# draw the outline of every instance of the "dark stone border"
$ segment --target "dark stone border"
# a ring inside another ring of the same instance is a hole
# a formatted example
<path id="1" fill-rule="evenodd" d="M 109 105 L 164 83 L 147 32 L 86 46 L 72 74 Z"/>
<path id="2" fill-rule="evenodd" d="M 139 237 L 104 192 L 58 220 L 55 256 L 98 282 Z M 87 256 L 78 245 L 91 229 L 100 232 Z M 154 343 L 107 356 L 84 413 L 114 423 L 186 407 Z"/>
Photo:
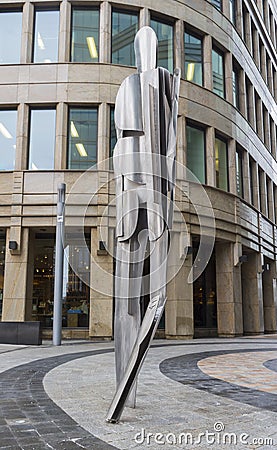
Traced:
<path id="1" fill-rule="evenodd" d="M 110 445 L 91 434 L 83 428 L 54 403 L 44 390 L 43 381 L 44 376 L 51 370 L 60 365 L 76 359 L 111 352 L 113 349 L 102 349 L 104 350 L 87 351 L 42 359 L 15 367 L 0 374 L 0 449 L 49 450 L 78 450 L 83 449 L 94 450 L 102 450 L 117 449 Z"/>
<path id="2" fill-rule="evenodd" d="M 197 364 L 199 361 L 208 357 L 229 354 L 268 351 L 276 351 L 276 348 L 265 348 L 261 349 L 251 349 L 204 352 L 170 358 L 161 362 L 159 367 L 161 372 L 170 379 L 199 390 L 208 392 L 212 394 L 227 398 L 256 407 L 274 412 L 277 412 L 277 395 L 268 393 L 253 389 L 229 383 L 210 376 L 201 371 Z M 274 360 L 276 365 L 276 360 Z"/>
<path id="3" fill-rule="evenodd" d="M 277 359 L 273 359 L 273 360 L 266 361 L 263 365 L 267 368 L 273 371 L 277 372 Z"/>

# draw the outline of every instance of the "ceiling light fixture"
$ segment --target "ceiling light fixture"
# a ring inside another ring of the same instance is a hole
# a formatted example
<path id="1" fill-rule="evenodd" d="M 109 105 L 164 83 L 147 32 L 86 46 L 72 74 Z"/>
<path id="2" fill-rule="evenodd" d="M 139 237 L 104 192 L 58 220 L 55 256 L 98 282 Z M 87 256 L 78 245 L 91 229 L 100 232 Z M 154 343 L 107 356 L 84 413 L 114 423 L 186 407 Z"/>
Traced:
<path id="1" fill-rule="evenodd" d="M 187 81 L 192 81 L 194 77 L 195 65 L 194 63 L 189 63 L 187 69 Z"/>
<path id="2" fill-rule="evenodd" d="M 79 137 L 78 131 L 77 130 L 73 121 L 71 121 L 70 126 L 71 136 L 77 138 L 75 137 Z"/>
<path id="3" fill-rule="evenodd" d="M 0 131 L 4 137 L 8 139 L 12 139 L 12 136 L 7 129 L 3 124 L 3 123 L 0 122 Z"/>
<path id="4" fill-rule="evenodd" d="M 98 58 L 98 54 L 95 42 L 94 37 L 86 37 L 87 44 L 91 58 L 94 59 Z"/>
<path id="5" fill-rule="evenodd" d="M 82 143 L 79 143 L 75 144 L 78 151 L 81 157 L 87 157 L 88 155 L 83 144 Z"/>

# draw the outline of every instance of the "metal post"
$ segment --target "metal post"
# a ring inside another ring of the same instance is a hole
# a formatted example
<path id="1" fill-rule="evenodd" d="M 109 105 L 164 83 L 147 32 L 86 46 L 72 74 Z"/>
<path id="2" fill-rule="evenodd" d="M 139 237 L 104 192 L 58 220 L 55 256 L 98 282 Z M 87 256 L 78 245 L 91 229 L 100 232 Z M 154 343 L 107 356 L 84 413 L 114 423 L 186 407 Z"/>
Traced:
<path id="1" fill-rule="evenodd" d="M 64 257 L 63 252 L 64 252 L 63 245 L 64 223 L 64 215 L 65 193 L 66 186 L 65 183 L 60 183 L 58 187 L 57 213 L 56 236 L 55 263 L 54 293 L 54 300 L 53 323 L 53 345 L 57 346 L 61 345 L 62 325 L 62 299 L 63 277 L 63 261 Z"/>

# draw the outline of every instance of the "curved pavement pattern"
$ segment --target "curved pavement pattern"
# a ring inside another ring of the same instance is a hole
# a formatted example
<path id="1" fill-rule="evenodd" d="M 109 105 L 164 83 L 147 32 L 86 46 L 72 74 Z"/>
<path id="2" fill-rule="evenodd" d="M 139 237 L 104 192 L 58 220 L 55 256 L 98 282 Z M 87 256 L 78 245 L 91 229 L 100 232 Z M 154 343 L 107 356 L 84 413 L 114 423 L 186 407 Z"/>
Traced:
<path id="1" fill-rule="evenodd" d="M 185 447 L 171 444 L 161 445 L 149 440 L 138 443 L 134 437 L 142 435 L 142 429 L 146 433 L 176 433 L 190 432 L 196 437 L 205 430 L 214 431 L 216 423 L 220 422 L 226 431 L 234 433 L 247 433 L 250 437 L 271 437 L 277 443 L 276 415 L 277 407 L 277 395 L 270 389 L 274 387 L 270 373 L 275 377 L 277 347 L 276 340 L 238 339 L 231 340 L 212 339 L 156 344 L 151 348 L 139 378 L 136 410 L 125 408 L 121 424 L 107 424 L 104 419 L 114 391 L 114 361 L 113 348 L 89 343 L 86 351 L 80 351 L 80 346 L 72 347 L 24 348 L 9 355 L 1 354 L 0 377 L 0 448 L 10 450 L 22 449 L 27 450 L 66 450 L 77 449 L 98 450 L 144 448 L 154 450 L 162 448 L 166 450 Z M 244 374 L 246 375 L 249 361 L 249 373 L 267 373 L 270 386 L 267 392 L 240 385 L 232 372 L 235 367 L 236 357 L 242 366 L 245 362 Z M 277 448 L 273 446 L 253 445 L 250 440 L 249 445 L 209 446 L 212 450 L 232 449 Z M 184 448 L 207 449 L 207 442 Z M 233 375 L 232 383 L 225 381 Z"/>

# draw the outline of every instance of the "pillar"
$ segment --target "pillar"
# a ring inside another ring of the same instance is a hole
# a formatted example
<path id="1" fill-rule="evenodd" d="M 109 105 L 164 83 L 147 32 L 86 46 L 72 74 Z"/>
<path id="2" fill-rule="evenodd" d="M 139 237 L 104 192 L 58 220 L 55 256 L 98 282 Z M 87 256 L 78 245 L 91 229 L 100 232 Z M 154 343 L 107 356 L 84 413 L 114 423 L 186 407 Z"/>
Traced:
<path id="1" fill-rule="evenodd" d="M 142 28 L 144 26 L 150 26 L 150 13 L 149 9 L 145 8 L 141 8 L 140 11 L 140 28 Z"/>
<path id="2" fill-rule="evenodd" d="M 242 264 L 242 277 L 243 307 L 243 314 L 244 334 L 249 335 L 257 335 L 264 332 L 263 296 L 262 281 L 262 255 L 259 253 L 248 253 L 248 261 Z"/>
<path id="3" fill-rule="evenodd" d="M 100 13 L 99 40 L 100 38 L 99 45 L 99 62 L 104 63 L 109 63 L 111 58 L 111 4 L 105 1 L 101 3 L 100 8 Z"/>
<path id="4" fill-rule="evenodd" d="M 101 169 L 109 170 L 109 164 L 108 157 L 109 159 L 110 141 L 110 109 L 107 103 L 100 103 L 98 110 L 98 152 L 97 159 L 98 165 L 100 162 Z"/>
<path id="5" fill-rule="evenodd" d="M 238 259 L 241 252 L 241 248 L 239 243 L 235 243 L 218 242 L 215 247 L 216 255 L 216 278 L 217 300 L 218 334 L 220 336 L 230 337 L 234 336 L 243 335 L 242 307 L 241 273 L 241 271 Z"/>
<path id="6" fill-rule="evenodd" d="M 3 297 L 3 302 L 2 321 L 20 321 L 31 320 L 32 306 L 32 297 L 33 259 L 29 248 L 30 232 L 28 228 L 23 228 L 21 231 L 21 235 L 20 250 L 13 251 L 9 250 L 9 240 L 11 239 L 10 230 L 8 230 L 7 235 L 5 265 L 5 277 Z"/>
<path id="7" fill-rule="evenodd" d="M 182 77 L 185 78 L 185 73 L 183 73 L 184 67 L 184 23 L 182 20 L 178 20 L 175 24 L 174 32 L 175 34 L 175 40 L 174 38 L 175 43 L 174 50 L 175 54 L 174 57 L 175 63 L 175 67 L 176 67 L 180 68 L 182 73 Z"/>
<path id="8" fill-rule="evenodd" d="M 21 56 L 20 63 L 30 63 L 32 59 L 33 39 L 34 14 L 34 4 L 29 2 L 25 2 L 23 6 L 22 23 L 22 31 L 21 52 Z"/>
<path id="9" fill-rule="evenodd" d="M 203 63 L 204 71 L 203 69 L 204 77 L 204 87 L 207 89 L 212 90 L 213 86 L 212 73 L 212 37 L 209 35 L 205 35 L 203 38 Z"/>
<path id="10" fill-rule="evenodd" d="M 59 56 L 58 58 L 59 62 L 66 62 L 70 61 L 70 29 L 69 24 L 71 20 L 71 3 L 66 0 L 62 0 L 60 7 L 60 13 L 59 36 Z"/>
<path id="11" fill-rule="evenodd" d="M 58 103 L 56 107 L 56 129 L 55 152 L 55 170 L 61 170 L 66 169 L 67 165 L 67 135 L 68 131 L 67 126 L 68 123 L 67 119 L 68 113 L 68 106 L 64 103 Z"/>
<path id="12" fill-rule="evenodd" d="M 186 256 L 186 257 L 181 268 L 175 276 L 169 283 L 167 287 L 167 301 L 165 311 L 165 334 L 167 339 L 185 339 L 192 338 L 194 333 L 193 304 L 193 284 L 188 282 L 188 278 L 192 267 L 192 254 Z M 179 269 L 180 263 L 177 258 L 183 256 L 179 253 L 182 252 L 180 238 L 180 234 L 175 232 L 170 244 L 174 246 L 172 252 L 173 258 L 169 258 L 168 269 L 168 273 L 175 273 Z"/>
<path id="13" fill-rule="evenodd" d="M 229 188 L 230 192 L 236 195 L 237 195 L 236 173 L 236 142 L 233 138 L 229 141 L 228 150 L 228 154 L 229 184 Z"/>
<path id="14" fill-rule="evenodd" d="M 276 278 L 277 274 L 276 267 L 276 261 L 271 261 L 267 260 L 269 264 L 265 264 L 265 269 L 263 273 L 263 296 L 264 302 L 263 306 L 264 310 L 264 323 L 265 333 L 277 333 L 277 285 Z"/>
<path id="15" fill-rule="evenodd" d="M 206 177 L 206 181 L 208 185 L 216 187 L 215 165 L 215 131 L 213 127 L 207 127 L 206 132 L 206 159 L 207 163 L 206 168 L 207 172 Z"/>

